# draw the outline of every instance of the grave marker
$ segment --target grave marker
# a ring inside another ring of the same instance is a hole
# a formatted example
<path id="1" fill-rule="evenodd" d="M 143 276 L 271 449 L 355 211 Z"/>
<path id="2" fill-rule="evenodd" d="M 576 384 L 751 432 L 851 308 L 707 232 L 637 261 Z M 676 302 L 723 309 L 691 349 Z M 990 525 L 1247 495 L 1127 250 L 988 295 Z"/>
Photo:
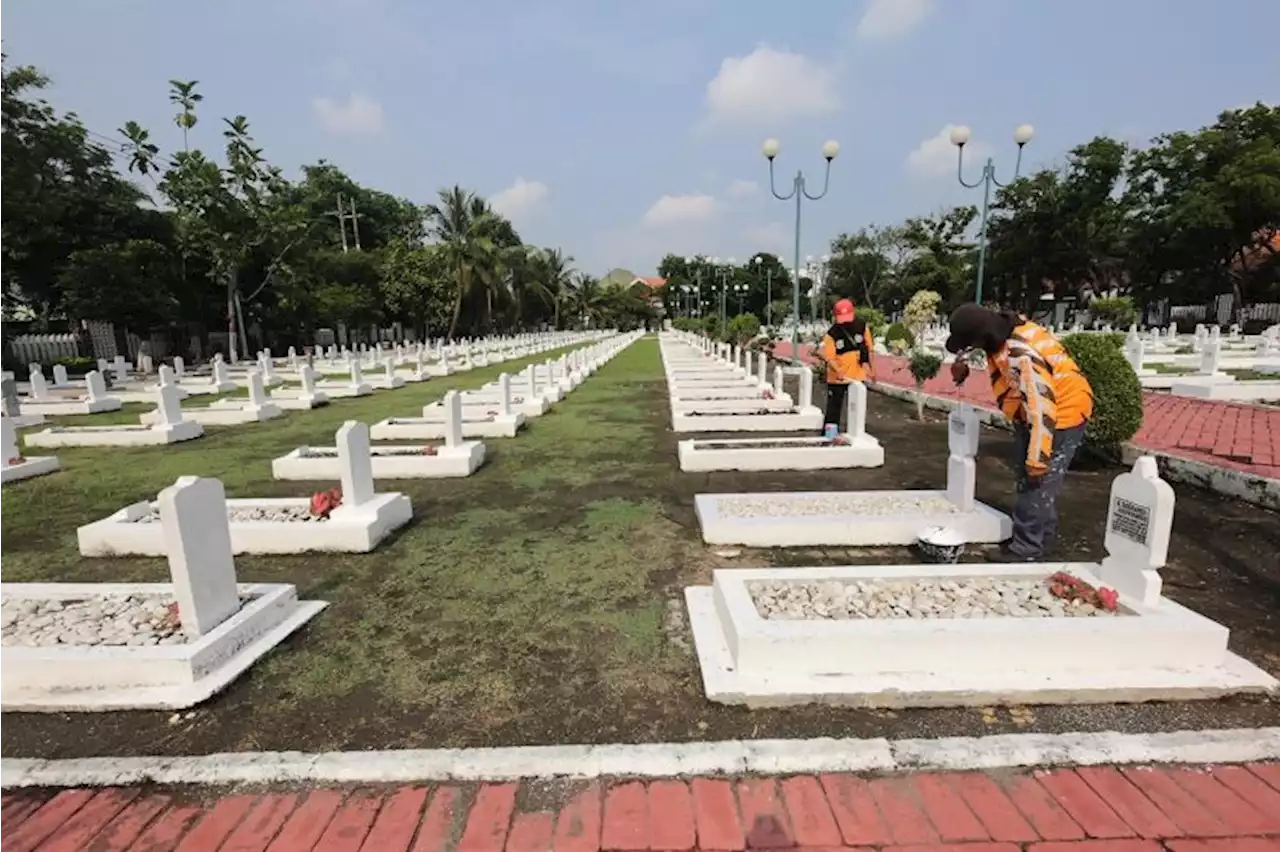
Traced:
<path id="1" fill-rule="evenodd" d="M 359 359 L 353 359 L 350 366 L 350 382 L 353 387 L 357 387 L 363 384 L 363 377 L 361 365 Z"/>
<path id="2" fill-rule="evenodd" d="M 21 408 L 15 380 L 11 379 L 4 379 L 0 384 L 0 406 L 2 406 L 3 415 L 7 417 L 16 417 L 21 416 Z"/>
<path id="3" fill-rule="evenodd" d="M 53 375 L 53 383 L 55 387 L 69 385 L 67 370 L 64 364 L 55 364 L 52 369 Z"/>
<path id="4" fill-rule="evenodd" d="M 535 396 L 538 390 L 537 373 L 535 365 L 531 364 L 526 367 L 525 374 L 530 396 Z"/>
<path id="5" fill-rule="evenodd" d="M 248 373 L 249 397 L 249 407 L 255 409 L 260 408 L 268 403 L 267 396 L 265 390 L 265 386 L 262 375 L 255 369 L 250 369 Z"/>
<path id="6" fill-rule="evenodd" d="M 758 354 L 757 365 L 758 380 L 760 384 L 767 384 L 768 370 L 768 357 L 767 353 L 762 351 Z"/>
<path id="7" fill-rule="evenodd" d="M 230 382 L 229 368 L 224 361 L 218 359 L 213 362 L 213 368 L 212 381 L 214 385 L 221 386 Z"/>
<path id="8" fill-rule="evenodd" d="M 812 407 L 813 397 L 813 372 L 807 367 L 803 367 L 799 377 L 799 408 L 804 409 Z"/>
<path id="9" fill-rule="evenodd" d="M 1099 578 L 1106 584 L 1149 607 L 1157 606 L 1163 584 L 1158 570 L 1166 564 L 1175 503 L 1174 490 L 1160 477 L 1155 457 L 1143 456 L 1136 460 L 1132 470 L 1115 478 L 1111 489 L 1104 544 L 1107 553 L 1099 569 Z"/>
<path id="10" fill-rule="evenodd" d="M 0 437 L 0 461 L 5 467 L 10 466 L 11 461 L 21 457 L 17 445 L 16 432 L 11 420 L 7 418 L 0 418 L 0 430 L 2 430 L 2 437 Z"/>
<path id="11" fill-rule="evenodd" d="M 336 433 L 337 454 L 339 459 L 343 506 L 357 507 L 372 500 L 375 494 L 371 458 L 369 431 L 367 424 L 356 421 L 347 421 Z"/>
<path id="12" fill-rule="evenodd" d="M 167 556 L 181 623 L 184 633 L 193 640 L 209 632 L 240 609 L 224 487 L 217 478 L 183 477 L 159 494 L 158 503 Z"/>
<path id="13" fill-rule="evenodd" d="M 89 402 L 96 402 L 106 396 L 106 386 L 102 374 L 97 371 L 91 371 L 85 376 L 86 382 L 87 394 Z"/>
<path id="14" fill-rule="evenodd" d="M 183 418 L 178 390 L 175 385 L 170 384 L 159 386 L 157 412 L 159 417 L 158 426 L 173 426 L 183 422 Z M 94 376 L 91 372 L 88 376 Z"/>
<path id="15" fill-rule="evenodd" d="M 1219 371 L 1221 354 L 1221 348 L 1220 343 L 1213 341 L 1209 341 L 1204 343 L 1201 350 L 1200 369 L 1200 374 L 1211 375 L 1218 375 Z"/>
<path id="16" fill-rule="evenodd" d="M 42 373 L 40 365 L 32 365 L 29 376 L 30 388 L 29 394 L 33 400 L 43 399 L 49 397 L 47 383 Z"/>
<path id="17" fill-rule="evenodd" d="M 115 381 L 120 382 L 124 382 L 127 377 L 127 370 L 126 363 L 123 356 L 116 355 L 112 364 L 111 368 Z"/>
<path id="18" fill-rule="evenodd" d="M 387 357 L 384 361 L 384 366 L 385 380 L 388 386 L 389 387 L 394 384 L 395 376 L 395 360 L 391 357 Z"/>
<path id="19" fill-rule="evenodd" d="M 302 393 L 302 397 L 314 397 L 316 393 L 314 369 L 309 365 L 303 365 L 299 371 L 301 379 Z"/>
<path id="20" fill-rule="evenodd" d="M 462 441 L 462 418 L 463 412 L 461 396 L 455 391 L 446 392 L 444 399 L 445 419 L 444 441 L 446 447 L 458 447 Z M 506 387 L 507 374 L 503 374 L 500 378 L 500 385 Z"/>
<path id="21" fill-rule="evenodd" d="M 868 392 L 864 383 L 855 381 L 849 385 L 846 405 L 847 411 L 847 433 L 855 440 L 866 434 L 867 396 Z"/>
<path id="22" fill-rule="evenodd" d="M 511 413 L 511 404 L 510 377 L 506 372 L 500 374 L 498 381 L 499 387 L 499 414 L 504 417 L 509 417 Z"/>

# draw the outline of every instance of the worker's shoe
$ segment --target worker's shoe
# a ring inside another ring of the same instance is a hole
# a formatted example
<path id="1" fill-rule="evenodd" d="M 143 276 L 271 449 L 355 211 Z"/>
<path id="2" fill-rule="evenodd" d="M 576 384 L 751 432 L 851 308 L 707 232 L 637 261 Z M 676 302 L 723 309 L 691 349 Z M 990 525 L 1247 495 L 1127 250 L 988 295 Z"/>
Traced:
<path id="1" fill-rule="evenodd" d="M 1030 557 L 1016 552 L 1006 543 L 1001 543 L 995 554 L 988 556 L 987 561 L 993 563 L 1011 564 L 1028 563 L 1033 563 L 1041 561 L 1041 557 L 1035 556 Z"/>

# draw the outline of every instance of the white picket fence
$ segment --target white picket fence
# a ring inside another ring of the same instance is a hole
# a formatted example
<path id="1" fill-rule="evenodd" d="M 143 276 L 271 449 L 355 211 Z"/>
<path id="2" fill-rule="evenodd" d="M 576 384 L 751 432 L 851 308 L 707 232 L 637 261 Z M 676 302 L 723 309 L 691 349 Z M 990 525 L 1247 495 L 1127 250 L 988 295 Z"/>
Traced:
<path id="1" fill-rule="evenodd" d="M 79 341 L 77 335 L 66 333 L 60 334 L 23 334 L 10 338 L 9 343 L 14 356 L 21 363 L 50 363 L 60 358 L 73 358 L 79 355 Z"/>

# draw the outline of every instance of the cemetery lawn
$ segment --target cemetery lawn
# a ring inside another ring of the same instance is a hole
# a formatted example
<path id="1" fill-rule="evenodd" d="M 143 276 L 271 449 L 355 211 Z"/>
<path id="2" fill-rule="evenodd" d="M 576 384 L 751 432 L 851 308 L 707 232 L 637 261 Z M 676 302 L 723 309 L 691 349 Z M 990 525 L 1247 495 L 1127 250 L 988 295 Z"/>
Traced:
<path id="1" fill-rule="evenodd" d="M 469 479 L 380 481 L 379 488 L 411 494 L 415 521 L 372 554 L 238 558 L 240 580 L 295 583 L 301 598 L 329 600 L 330 607 L 215 699 L 184 713 L 5 714 L 4 757 L 28 757 L 470 746 L 816 736 L 942 736 L 1018 730 L 1161 730 L 1277 724 L 1280 705 L 1262 698 L 1171 704 L 897 711 L 820 707 L 749 711 L 706 702 L 684 619 L 682 587 L 707 582 L 714 567 L 909 562 L 906 549 L 715 552 L 701 544 L 691 498 L 698 492 L 816 490 L 940 487 L 945 473 L 945 422 L 914 423 L 914 406 L 872 393 L 867 427 L 886 447 L 887 464 L 881 469 L 818 473 L 680 474 L 657 344 L 650 336 L 622 353 L 514 440 L 489 440 L 486 465 Z M 3 488 L 5 581 L 166 581 L 166 562 L 147 558 L 84 559 L 77 553 L 75 528 L 154 494 L 184 473 L 221 477 L 230 497 L 304 495 L 326 484 L 272 481 L 269 462 L 302 444 L 332 446 L 334 430 L 345 420 L 409 415 L 450 388 L 475 387 L 499 373 L 492 367 L 252 425 L 208 429 L 205 438 L 164 448 L 60 450 L 63 472 Z M 1248 505 L 1180 487 L 1165 590 L 1172 597 L 1233 628 L 1232 648 L 1277 675 L 1280 667 L 1280 518 Z M 1062 505 L 1061 558 L 1098 559 L 1112 469 L 1072 472 Z M 978 496 L 1005 509 L 1011 505 L 1010 436 L 986 429 L 979 467 Z M 134 420 L 142 405 L 124 414 L 94 416 L 93 423 Z"/>

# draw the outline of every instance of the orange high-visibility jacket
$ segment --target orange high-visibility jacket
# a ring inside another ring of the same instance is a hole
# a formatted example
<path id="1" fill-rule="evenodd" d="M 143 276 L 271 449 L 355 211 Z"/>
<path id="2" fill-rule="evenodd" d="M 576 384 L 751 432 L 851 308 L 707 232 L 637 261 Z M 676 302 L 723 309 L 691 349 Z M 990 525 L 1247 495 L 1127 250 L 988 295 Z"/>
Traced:
<path id="1" fill-rule="evenodd" d="M 1032 474 L 1047 472 L 1052 454 L 1055 429 L 1071 429 L 1087 421 L 1093 411 L 1093 392 L 1087 379 L 1062 345 L 1052 333 L 1038 324 L 1026 322 L 1017 327 L 1000 351 L 988 359 L 989 375 L 998 406 L 1008 420 L 1028 424 L 1031 434 L 1025 465 Z"/>
<path id="2" fill-rule="evenodd" d="M 821 343 L 821 351 L 824 359 L 828 366 L 826 378 L 827 383 L 847 383 L 853 381 L 862 381 L 865 377 L 865 367 L 871 363 L 874 348 L 873 339 L 869 326 L 862 320 L 855 317 L 850 323 L 833 325 L 824 336 Z M 864 362 L 859 350 L 865 346 L 866 358 Z"/>

